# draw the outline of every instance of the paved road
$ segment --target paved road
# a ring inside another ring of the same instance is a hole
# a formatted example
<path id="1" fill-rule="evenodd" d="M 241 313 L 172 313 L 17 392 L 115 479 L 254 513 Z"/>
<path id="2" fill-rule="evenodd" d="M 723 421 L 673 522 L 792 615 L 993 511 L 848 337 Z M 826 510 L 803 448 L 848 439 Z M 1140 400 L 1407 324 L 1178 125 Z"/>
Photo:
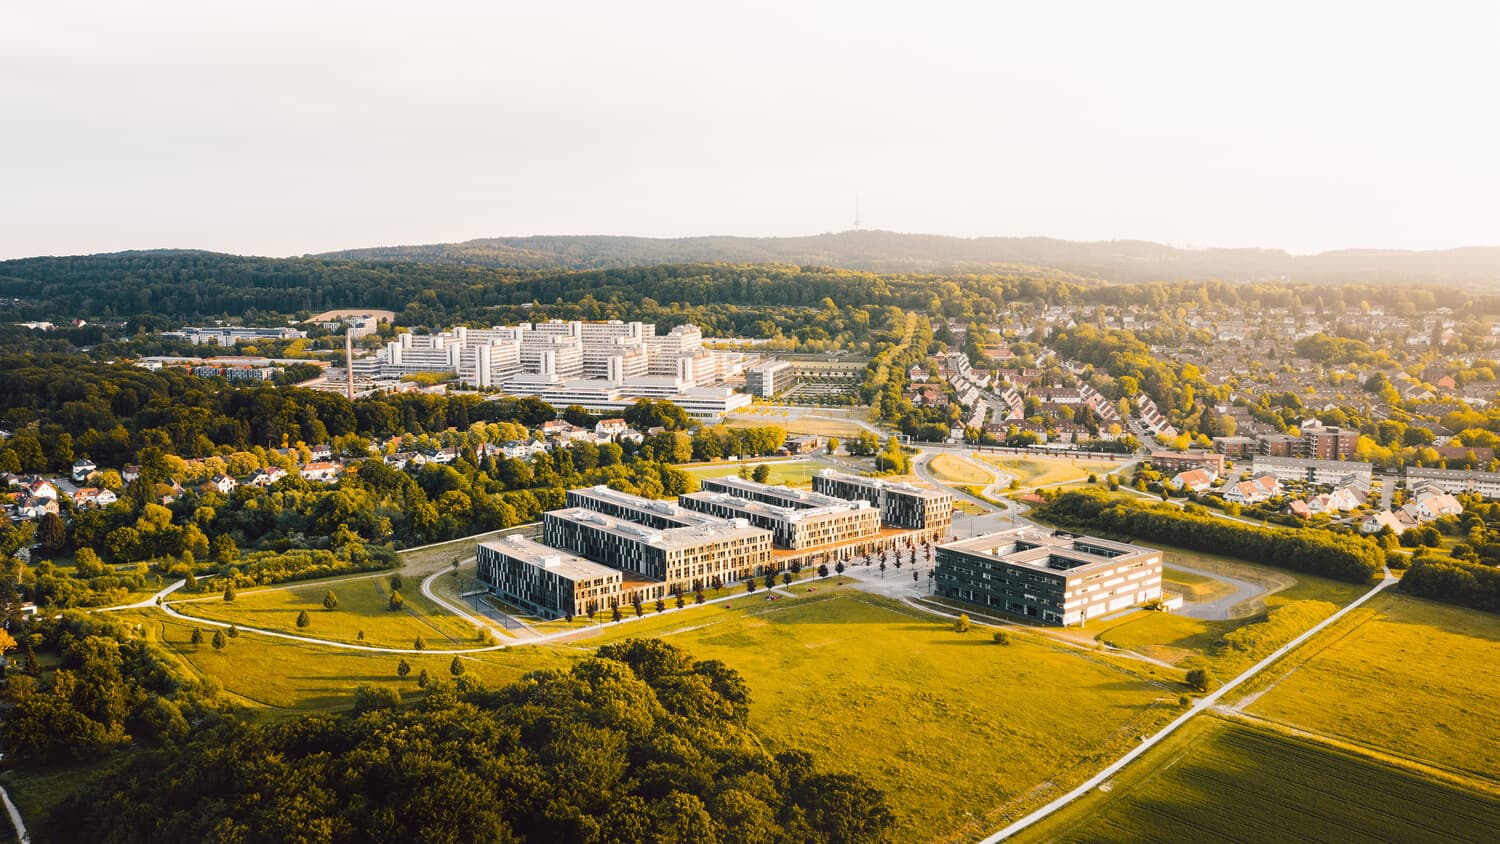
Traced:
<path id="1" fill-rule="evenodd" d="M 1079 786 L 1035 811 L 982 840 L 980 844 L 992 844 L 1006 839 L 1023 831 L 1056 812 L 1073 801 L 1103 784 L 1133 761 L 1161 742 L 1194 717 L 1216 706 L 1222 697 L 1259 673 L 1398 581 L 1386 569 L 1382 580 L 1359 598 L 1283 646 L 1213 692 L 1203 697 L 1185 713 Z"/>
<path id="2" fill-rule="evenodd" d="M 1245 613 L 1236 614 L 1234 609 L 1245 602 L 1252 600 L 1270 591 L 1267 587 L 1212 572 L 1172 563 L 1168 567 L 1227 583 L 1235 587 L 1234 593 L 1213 601 L 1195 603 L 1185 600 L 1181 609 L 1176 611 L 1178 615 L 1205 620 L 1226 620 L 1243 617 Z"/>

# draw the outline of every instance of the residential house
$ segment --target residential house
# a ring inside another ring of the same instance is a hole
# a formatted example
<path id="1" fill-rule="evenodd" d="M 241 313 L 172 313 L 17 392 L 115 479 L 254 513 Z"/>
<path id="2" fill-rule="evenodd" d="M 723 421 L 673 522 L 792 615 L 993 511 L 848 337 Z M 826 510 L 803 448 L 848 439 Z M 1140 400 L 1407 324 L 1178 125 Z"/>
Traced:
<path id="1" fill-rule="evenodd" d="M 1279 480 L 1270 475 L 1260 475 L 1251 479 L 1230 485 L 1225 491 L 1224 498 L 1228 502 L 1244 505 L 1251 505 L 1259 503 L 1280 494 L 1282 490 Z"/>
<path id="2" fill-rule="evenodd" d="M 258 470 L 252 474 L 248 481 L 249 484 L 263 488 L 269 486 L 287 476 L 286 470 L 276 466 L 270 466 Z"/>
<path id="3" fill-rule="evenodd" d="M 217 475 L 209 481 L 210 486 L 220 493 L 226 495 L 230 494 L 237 488 L 238 482 L 232 477 L 223 473 Z"/>
<path id="4" fill-rule="evenodd" d="M 87 480 L 90 475 L 97 470 L 96 463 L 86 458 L 73 462 L 71 474 L 74 481 L 81 483 Z"/>
<path id="5" fill-rule="evenodd" d="M 596 434 L 601 437 L 614 438 L 626 431 L 629 427 L 623 418 L 611 418 L 607 419 L 602 419 L 597 422 L 594 429 Z"/>
<path id="6" fill-rule="evenodd" d="M 301 476 L 308 481 L 325 482 L 332 482 L 337 481 L 342 467 L 337 463 L 325 461 L 315 461 L 302 466 L 300 470 Z"/>
<path id="7" fill-rule="evenodd" d="M 1374 534 L 1385 528 L 1390 528 L 1393 533 L 1399 535 L 1409 528 L 1415 526 L 1416 522 L 1405 512 L 1378 511 L 1371 514 L 1361 521 L 1359 529 L 1361 533 Z"/>
<path id="8" fill-rule="evenodd" d="M 105 507 L 119 500 L 117 495 L 110 490 L 96 487 L 86 487 L 77 491 L 73 497 L 74 505 L 80 509 L 89 509 Z"/>
<path id="9" fill-rule="evenodd" d="M 1167 483 L 1171 488 L 1177 490 L 1188 490 L 1194 492 L 1202 492 L 1210 488 L 1217 477 L 1213 471 L 1205 468 L 1199 468 L 1181 472 L 1171 478 Z"/>

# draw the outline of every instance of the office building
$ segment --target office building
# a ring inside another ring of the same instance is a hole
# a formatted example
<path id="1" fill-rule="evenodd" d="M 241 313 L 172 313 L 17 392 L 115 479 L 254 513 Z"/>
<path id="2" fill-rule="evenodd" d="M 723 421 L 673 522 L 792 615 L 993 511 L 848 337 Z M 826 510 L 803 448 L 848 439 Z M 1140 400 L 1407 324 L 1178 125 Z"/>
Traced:
<path id="1" fill-rule="evenodd" d="M 716 579 L 726 583 L 763 573 L 772 561 L 770 532 L 753 526 L 743 520 L 715 520 L 687 527 L 656 529 L 581 508 L 570 508 L 544 513 L 543 542 L 624 571 L 627 578 L 632 574 L 649 581 L 632 590 L 645 601 L 666 597 L 674 587 L 686 591 L 709 586 Z"/>
<path id="2" fill-rule="evenodd" d="M 882 522 L 889 526 L 925 532 L 928 536 L 935 537 L 945 534 L 952 520 L 955 497 L 949 492 L 842 473 L 831 469 L 824 469 L 813 476 L 813 490 L 818 493 L 848 500 L 864 500 L 880 510 Z"/>
<path id="3" fill-rule="evenodd" d="M 1055 625 L 1071 625 L 1161 598 L 1162 553 L 1155 549 L 1091 537 L 1056 534 L 1034 528 L 1023 528 L 941 544 L 936 550 L 934 580 L 937 594 Z"/>
<path id="4" fill-rule="evenodd" d="M 792 365 L 786 361 L 770 360 L 745 369 L 746 391 L 755 397 L 768 398 L 773 397 L 792 385 L 794 381 Z"/>
<path id="5" fill-rule="evenodd" d="M 780 485 L 771 485 L 731 475 L 717 478 L 700 478 L 700 488 L 706 491 L 723 493 L 780 507 L 809 508 L 833 506 L 853 500 Z"/>
<path id="6" fill-rule="evenodd" d="M 517 536 L 508 536 L 498 540 L 479 543 L 476 553 L 478 578 L 491 593 L 520 608 L 547 616 L 591 614 L 607 609 L 622 602 L 623 575 L 621 571 Z"/>
<path id="7" fill-rule="evenodd" d="M 819 546 L 852 542 L 873 536 L 880 531 L 880 518 L 877 510 L 866 501 L 841 501 L 833 505 L 811 508 L 778 506 L 721 492 L 702 491 L 678 496 L 681 506 L 690 510 L 724 519 L 743 519 L 753 526 L 771 531 L 773 544 L 784 549 L 803 550 Z"/>
<path id="8" fill-rule="evenodd" d="M 651 499 L 622 492 L 603 485 L 573 489 L 566 491 L 565 506 L 590 510 L 615 518 L 633 522 L 658 530 L 713 523 L 714 519 L 667 500 Z"/>

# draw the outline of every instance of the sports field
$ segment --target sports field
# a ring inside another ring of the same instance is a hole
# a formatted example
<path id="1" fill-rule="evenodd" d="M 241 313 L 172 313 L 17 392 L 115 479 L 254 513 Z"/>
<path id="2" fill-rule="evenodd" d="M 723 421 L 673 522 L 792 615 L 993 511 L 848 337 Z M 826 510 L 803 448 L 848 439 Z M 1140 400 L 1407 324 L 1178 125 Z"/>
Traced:
<path id="1" fill-rule="evenodd" d="M 1249 699 L 1247 713 L 1437 766 L 1500 782 L 1500 658 L 1500 616 L 1386 592 L 1307 645 L 1271 675 L 1269 690 Z"/>
<path id="2" fill-rule="evenodd" d="M 1084 841 L 1248 841 L 1413 842 L 1489 841 L 1500 824 L 1500 799 L 1450 785 L 1313 742 L 1213 717 L 1200 716 L 1103 786 L 1012 840 L 1025 842 Z"/>

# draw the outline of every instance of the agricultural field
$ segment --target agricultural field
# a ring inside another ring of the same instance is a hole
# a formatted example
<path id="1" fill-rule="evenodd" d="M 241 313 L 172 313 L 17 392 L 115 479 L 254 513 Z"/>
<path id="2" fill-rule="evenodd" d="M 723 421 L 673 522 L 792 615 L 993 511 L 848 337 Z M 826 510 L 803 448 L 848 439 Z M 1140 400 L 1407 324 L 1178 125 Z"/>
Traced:
<path id="1" fill-rule="evenodd" d="M 1253 715 L 1447 769 L 1500 782 L 1500 723 L 1494 717 L 1500 706 L 1500 616 L 1386 592 L 1302 648 L 1257 691 L 1246 697 L 1246 711 Z"/>
<path id="2" fill-rule="evenodd" d="M 396 610 L 389 609 L 391 590 L 390 575 L 383 574 L 240 593 L 233 602 L 225 602 L 220 595 L 185 601 L 173 601 L 171 607 L 186 615 L 234 624 L 337 641 L 384 647 L 410 648 L 420 634 L 433 649 L 467 648 L 476 646 L 476 627 L 422 596 L 417 576 L 406 577 L 401 590 L 402 606 Z M 339 605 L 327 610 L 322 603 L 328 591 L 333 591 Z M 306 610 L 311 623 L 304 629 L 295 625 L 298 614 Z"/>
<path id="3" fill-rule="evenodd" d="M 943 453 L 935 456 L 927 464 L 928 471 L 937 479 L 948 483 L 985 486 L 995 480 L 995 475 L 974 465 L 963 457 L 953 454 Z"/>
<path id="4" fill-rule="evenodd" d="M 1213 717 L 1201 717 L 1188 724 L 1109 782 L 1011 840 L 1024 842 L 1270 840 L 1446 842 L 1487 840 L 1500 823 L 1500 799 L 1382 764 L 1339 749 Z"/>
<path id="5" fill-rule="evenodd" d="M 1083 481 L 1092 473 L 1105 473 L 1118 466 L 1119 462 L 1091 460 L 1033 457 L 1020 458 L 1006 457 L 990 454 L 981 454 L 980 459 L 1000 470 L 1008 473 L 1016 478 L 1021 488 L 1028 488 Z"/>

